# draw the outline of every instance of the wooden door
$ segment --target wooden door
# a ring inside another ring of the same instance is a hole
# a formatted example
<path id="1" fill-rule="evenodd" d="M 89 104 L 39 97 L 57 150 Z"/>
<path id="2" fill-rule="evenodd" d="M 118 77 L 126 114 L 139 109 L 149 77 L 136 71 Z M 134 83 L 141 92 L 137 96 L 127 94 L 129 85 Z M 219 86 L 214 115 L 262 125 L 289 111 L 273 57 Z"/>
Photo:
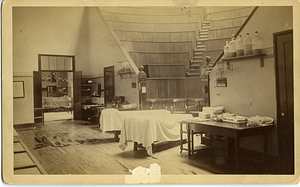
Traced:
<path id="1" fill-rule="evenodd" d="M 104 96 L 105 106 L 112 103 L 113 97 L 114 95 L 115 97 L 115 89 L 114 72 L 114 66 L 109 66 L 111 67 L 105 67 L 104 70 Z"/>
<path id="2" fill-rule="evenodd" d="M 74 119 L 77 120 L 81 120 L 82 118 L 82 111 L 81 100 L 82 102 L 81 95 L 82 97 L 81 90 L 81 86 L 82 72 L 80 71 L 76 72 L 75 71 L 73 78 L 74 76 L 74 82 L 73 80 L 74 86 L 74 104 Z"/>
<path id="3" fill-rule="evenodd" d="M 288 31 L 274 34 L 274 44 L 276 64 L 277 91 L 277 117 L 278 143 L 278 148 L 281 168 L 283 173 L 294 174 L 294 99 L 293 76 L 293 34 L 292 30 Z"/>
<path id="4" fill-rule="evenodd" d="M 41 72 L 35 71 L 33 73 L 33 78 L 34 96 L 34 115 L 35 119 L 34 122 L 36 123 L 41 122 L 42 119 L 40 118 L 35 118 L 41 116 L 42 116 L 42 110 L 38 110 L 42 108 L 42 91 L 41 76 Z"/>

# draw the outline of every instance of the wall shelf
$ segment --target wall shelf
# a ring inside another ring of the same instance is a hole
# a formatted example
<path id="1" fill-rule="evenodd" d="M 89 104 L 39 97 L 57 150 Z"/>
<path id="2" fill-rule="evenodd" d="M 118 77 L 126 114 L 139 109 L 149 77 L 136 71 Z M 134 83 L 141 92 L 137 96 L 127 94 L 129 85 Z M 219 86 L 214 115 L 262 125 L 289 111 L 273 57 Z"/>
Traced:
<path id="1" fill-rule="evenodd" d="M 122 79 L 124 75 L 130 75 L 130 79 L 131 78 L 131 74 L 134 72 L 131 71 L 126 71 L 122 72 L 117 72 L 118 76 L 119 74 Z"/>
<path id="2" fill-rule="evenodd" d="M 260 67 L 264 67 L 264 56 L 266 56 L 266 54 L 260 54 L 256 55 L 258 54 L 255 54 L 251 55 L 246 55 L 237 57 L 227 58 L 223 58 L 220 60 L 226 61 L 230 61 L 244 59 L 255 58 L 259 58 L 260 60 Z"/>

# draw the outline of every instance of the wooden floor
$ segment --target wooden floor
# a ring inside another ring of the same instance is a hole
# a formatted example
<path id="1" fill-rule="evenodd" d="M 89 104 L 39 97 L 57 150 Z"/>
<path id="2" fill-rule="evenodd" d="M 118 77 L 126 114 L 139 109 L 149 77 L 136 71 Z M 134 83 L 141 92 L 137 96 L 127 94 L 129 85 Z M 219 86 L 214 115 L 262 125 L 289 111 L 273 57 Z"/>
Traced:
<path id="1" fill-rule="evenodd" d="M 157 163 L 161 166 L 161 170 L 162 174 L 189 175 L 233 173 L 234 169 L 232 161 L 226 161 L 223 165 L 218 164 L 218 158 L 214 156 L 208 151 L 196 154 L 189 160 L 186 150 L 180 153 L 179 146 L 179 142 L 167 142 L 154 145 L 153 156 L 148 156 L 145 149 L 141 148 L 133 152 L 133 143 L 130 142 L 126 150 L 122 151 L 119 147 L 118 142 L 115 142 L 114 135 L 101 132 L 98 124 L 91 124 L 85 121 L 63 120 L 65 121 L 58 121 L 46 122 L 43 124 L 38 124 L 34 127 L 28 128 L 21 128 L 16 130 L 21 138 L 48 174 L 119 174 L 124 175 L 131 174 L 130 170 L 140 166 L 149 168 L 150 164 Z M 250 163 L 244 162 L 240 173 L 264 173 L 265 171 L 261 164 L 257 163 Z M 47 141 L 39 143 L 38 138 L 42 139 L 43 136 L 47 137 Z"/>

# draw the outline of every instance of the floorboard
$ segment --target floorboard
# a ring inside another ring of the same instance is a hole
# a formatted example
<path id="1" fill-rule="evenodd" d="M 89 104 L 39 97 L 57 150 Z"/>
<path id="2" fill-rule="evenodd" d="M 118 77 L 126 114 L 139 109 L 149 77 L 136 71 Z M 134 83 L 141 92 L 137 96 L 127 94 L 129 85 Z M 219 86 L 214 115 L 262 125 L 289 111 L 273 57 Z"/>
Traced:
<path id="1" fill-rule="evenodd" d="M 234 172 L 234 165 L 231 161 L 227 161 L 221 166 L 215 163 L 217 158 L 208 151 L 195 154 L 190 160 L 186 151 L 180 152 L 178 142 L 171 142 L 160 144 L 155 144 L 153 156 L 148 156 L 145 149 L 141 148 L 133 152 L 133 143 L 129 142 L 127 149 L 123 151 L 119 148 L 119 144 L 115 140 L 113 134 L 102 133 L 98 125 L 92 125 L 85 121 L 65 120 L 62 121 L 47 121 L 43 124 L 38 124 L 33 128 L 28 128 L 16 129 L 20 137 L 47 172 L 49 174 L 113 174 L 126 175 L 131 174 L 130 170 L 140 166 L 149 168 L 150 164 L 156 163 L 160 165 L 162 174 L 181 175 L 191 175 L 214 174 L 230 173 Z M 258 173 L 262 170 L 251 171 L 248 166 L 244 166 L 242 172 L 247 173 L 255 172 Z M 253 170 L 253 163 L 250 164 Z M 43 137 L 46 137 L 47 142 Z"/>

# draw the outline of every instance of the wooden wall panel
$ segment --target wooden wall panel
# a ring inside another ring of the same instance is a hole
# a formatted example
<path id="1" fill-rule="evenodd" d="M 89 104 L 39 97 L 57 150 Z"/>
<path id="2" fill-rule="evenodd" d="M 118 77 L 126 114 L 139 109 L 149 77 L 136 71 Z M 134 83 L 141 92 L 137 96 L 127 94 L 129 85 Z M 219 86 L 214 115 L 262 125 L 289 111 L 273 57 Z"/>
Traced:
<path id="1" fill-rule="evenodd" d="M 159 80 L 161 81 L 150 81 L 146 83 L 146 86 L 147 98 L 166 98 L 164 97 L 168 95 L 168 80 L 164 79 Z"/>
<path id="2" fill-rule="evenodd" d="M 231 27 L 233 28 L 228 28 L 213 30 L 209 30 L 208 35 L 208 39 L 223 38 L 231 37 L 231 36 L 236 34 L 240 27 Z"/>
<path id="3" fill-rule="evenodd" d="M 203 94 L 202 89 L 204 85 L 201 79 L 190 79 L 187 83 L 185 87 L 186 92 L 185 97 L 188 98 L 195 98 L 197 96 L 201 98 L 205 97 L 204 96 L 204 92 Z"/>
<path id="4" fill-rule="evenodd" d="M 157 64 L 185 64 L 187 69 L 189 66 L 189 62 L 190 56 L 189 58 L 189 53 L 146 53 L 130 52 L 129 54 L 130 56 L 137 66 L 138 67 L 142 65 Z"/>
<path id="5" fill-rule="evenodd" d="M 188 16 L 195 15 L 204 15 L 205 11 L 206 10 L 202 7 L 192 6 L 190 7 L 176 6 L 153 7 L 149 6 L 148 7 L 144 6 L 141 6 L 137 7 L 102 7 L 99 9 L 105 13 L 109 12 L 111 13 L 139 15 L 150 15 L 148 16 L 161 15 L 169 16 L 172 15 L 184 15 Z"/>
<path id="6" fill-rule="evenodd" d="M 186 69 L 185 64 L 172 65 L 158 64 L 156 65 L 145 65 L 144 67 L 145 69 L 143 70 L 147 73 L 147 77 L 150 78 L 154 78 L 171 77 L 186 77 Z"/>
<path id="7" fill-rule="evenodd" d="M 238 17 L 249 15 L 254 8 L 255 7 L 245 7 L 247 8 L 243 8 L 234 10 L 215 12 L 214 12 L 208 15 L 207 14 L 207 19 L 212 20 L 224 19 Z"/>
<path id="8" fill-rule="evenodd" d="M 204 14 L 190 15 L 191 16 L 181 15 L 171 16 L 165 15 L 150 15 L 152 16 L 146 15 L 141 15 L 127 14 L 108 12 L 104 12 L 104 15 L 107 21 L 112 21 L 127 22 L 146 23 L 183 23 L 194 22 L 198 22 L 200 23 L 203 19 L 204 21 Z"/>
<path id="9" fill-rule="evenodd" d="M 192 51 L 192 41 L 184 42 L 145 42 L 127 41 L 123 41 L 122 43 L 127 50 L 128 48 L 128 51 L 139 51 L 158 52 L 156 51 L 165 52 L 169 52 L 186 51 L 184 52 L 190 51 L 188 52 Z"/>
<path id="10" fill-rule="evenodd" d="M 209 14 L 210 14 L 223 11 L 227 11 L 240 10 L 238 9 L 248 8 L 245 6 L 214 6 L 212 7 L 205 7 L 206 13 Z"/>
<path id="11" fill-rule="evenodd" d="M 195 45 L 196 37 L 196 33 L 195 31 L 183 32 L 164 32 L 166 33 L 160 32 L 145 32 L 127 31 L 115 30 L 116 35 L 118 36 L 121 41 L 136 41 L 155 42 L 179 42 L 192 41 L 193 43 L 193 45 Z"/>
<path id="12" fill-rule="evenodd" d="M 235 18 L 230 19 L 222 20 L 211 21 L 210 24 L 210 29 L 214 29 L 225 28 L 232 27 L 241 26 L 247 18 L 248 16 L 248 15 L 246 16 Z"/>
<path id="13" fill-rule="evenodd" d="M 147 79 L 146 83 L 147 91 L 147 96 L 145 96 L 149 99 L 154 98 L 168 98 L 172 99 L 177 98 L 200 98 L 207 97 L 202 91 L 203 86 L 207 83 L 206 82 L 199 78 L 172 78 L 168 79 Z"/>
<path id="14" fill-rule="evenodd" d="M 206 48 L 206 50 L 223 50 L 225 45 L 226 45 L 226 41 L 231 41 L 231 39 L 229 36 L 228 38 L 224 38 L 218 39 L 208 40 L 205 42 Z"/>
<path id="15" fill-rule="evenodd" d="M 198 22 L 184 23 L 176 23 L 178 24 L 170 23 L 144 23 L 122 22 L 108 21 L 109 26 L 114 30 L 136 31 L 145 32 L 179 32 L 194 31 L 199 32 L 199 24 Z"/>
<path id="16" fill-rule="evenodd" d="M 144 42 L 126 41 L 121 42 L 127 51 L 140 52 L 189 52 L 190 58 L 192 57 L 193 46 L 192 45 L 192 41 L 186 42 Z"/>

